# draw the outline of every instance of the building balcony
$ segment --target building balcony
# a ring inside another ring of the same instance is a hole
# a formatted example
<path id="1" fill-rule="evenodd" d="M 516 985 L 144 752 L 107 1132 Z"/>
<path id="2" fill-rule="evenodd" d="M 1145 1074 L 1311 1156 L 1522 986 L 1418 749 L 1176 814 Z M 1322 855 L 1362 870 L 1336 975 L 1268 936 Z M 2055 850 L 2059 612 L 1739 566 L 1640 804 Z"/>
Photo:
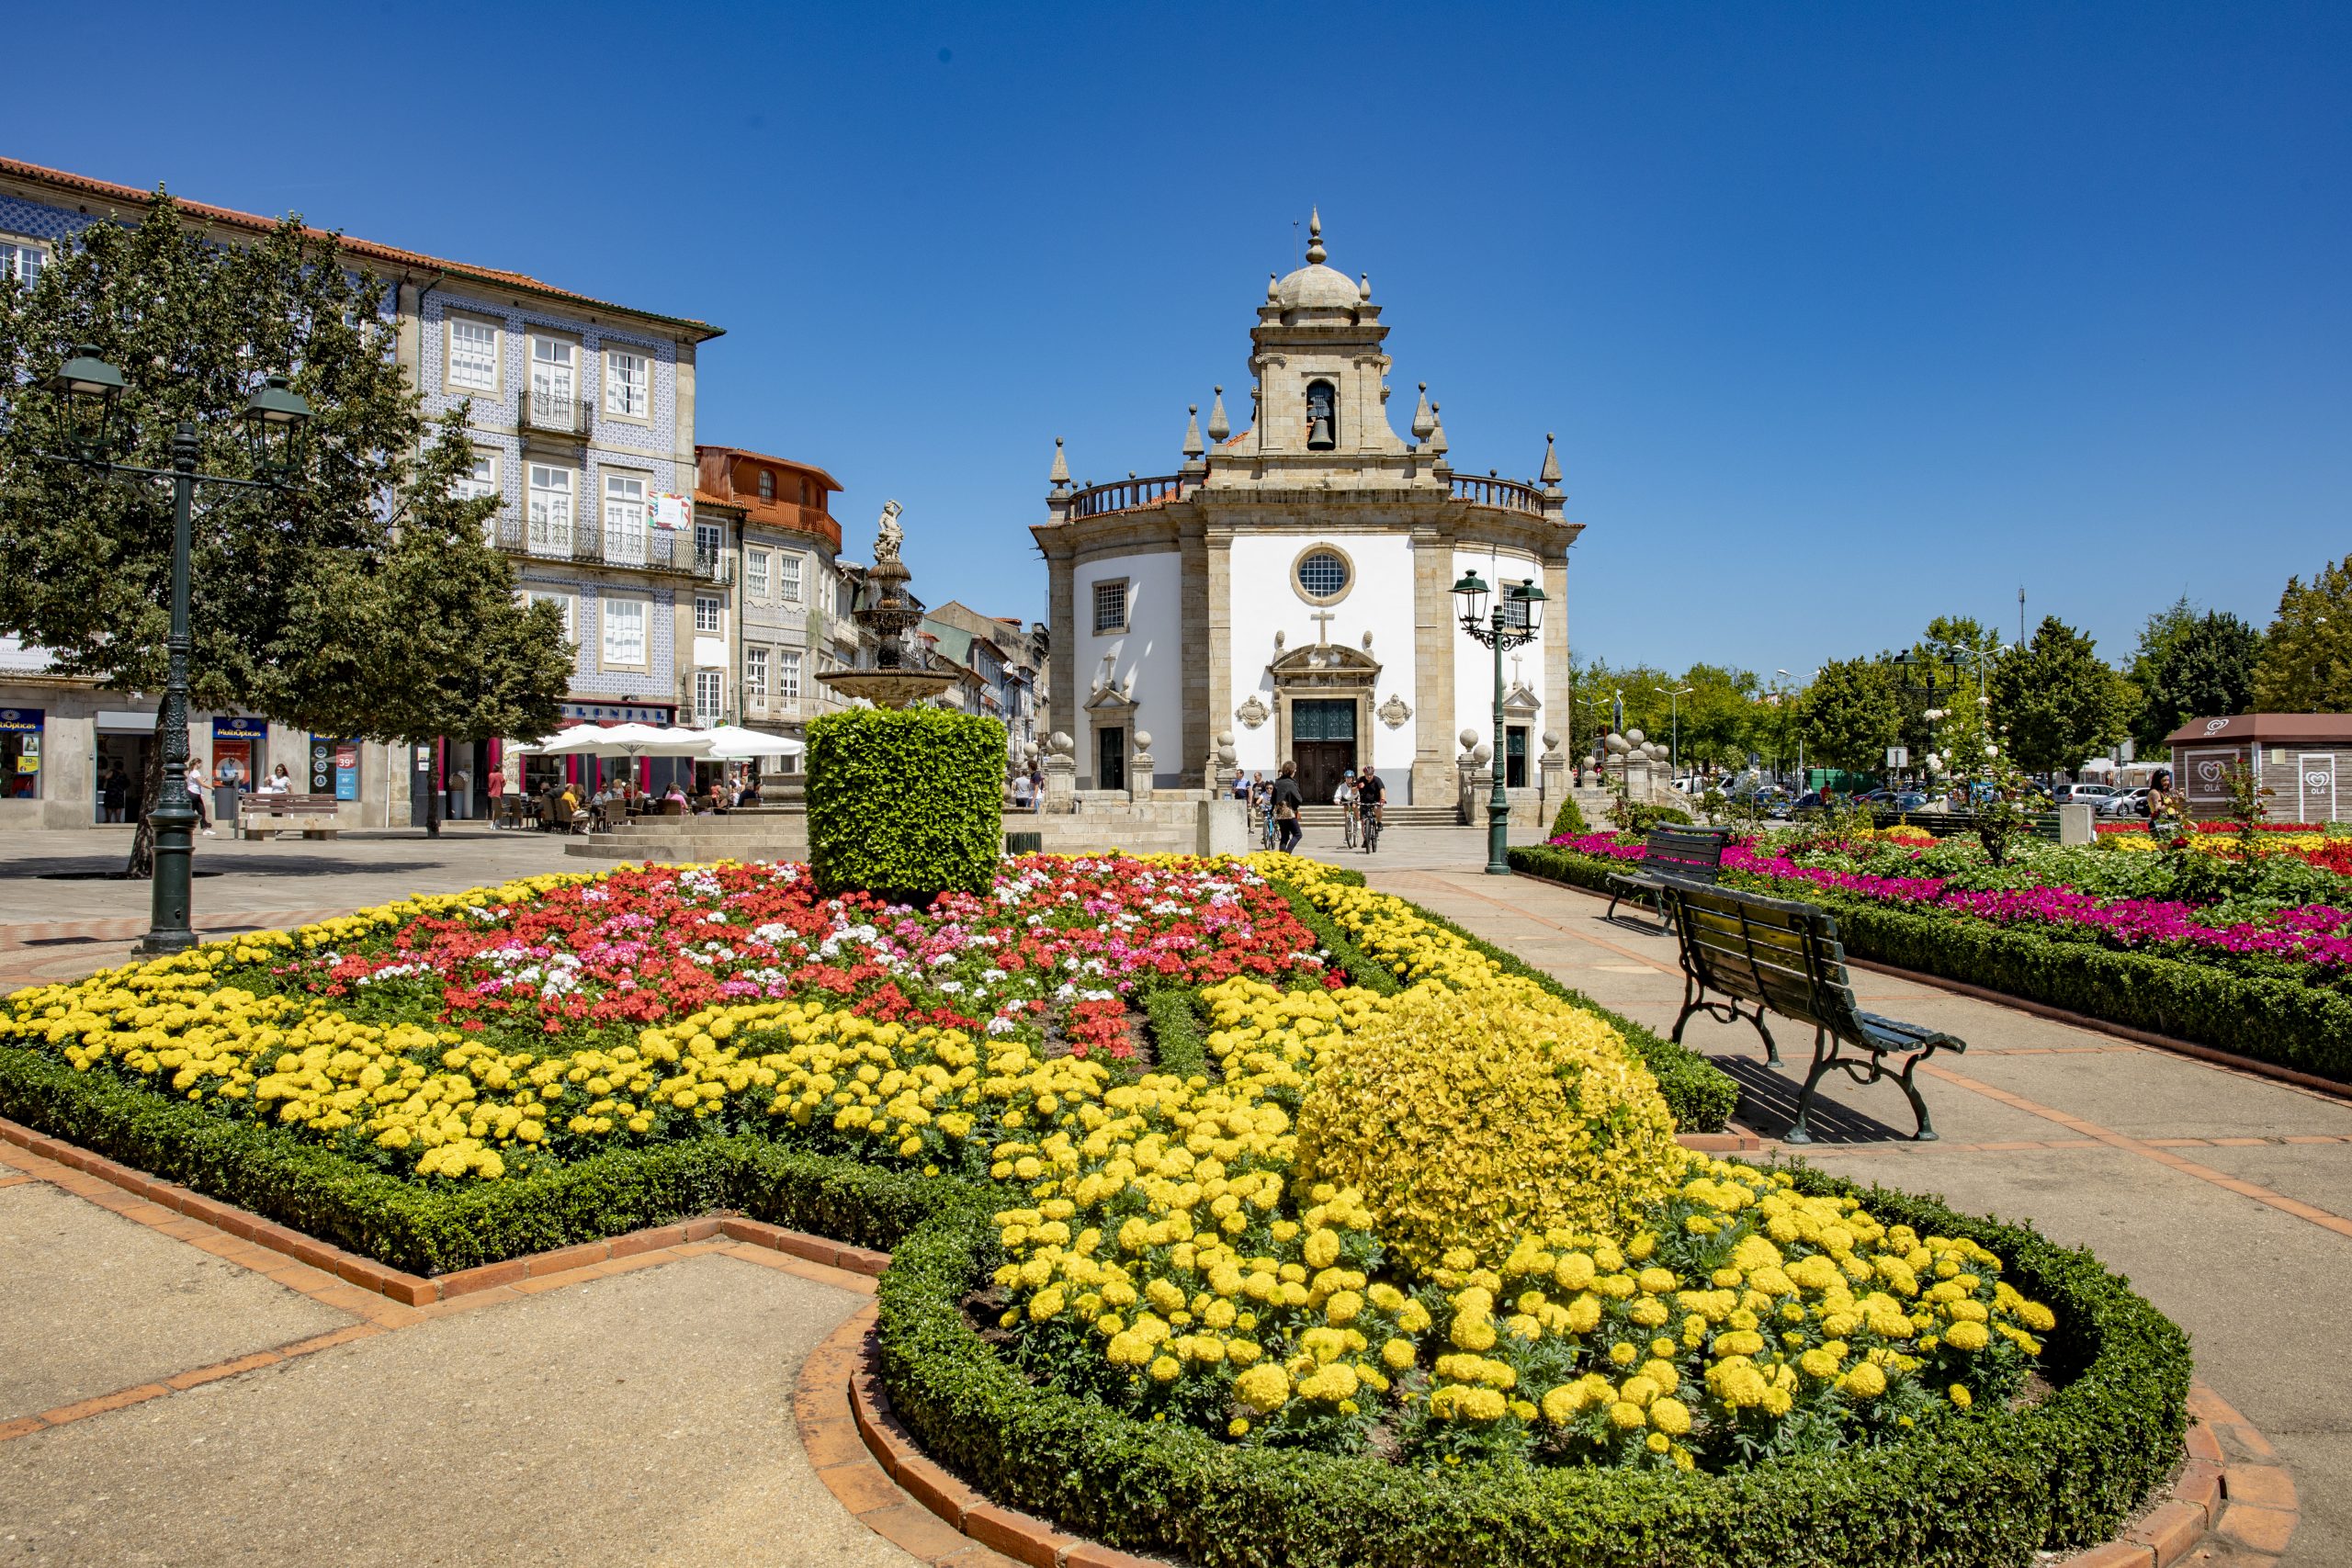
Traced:
<path id="1" fill-rule="evenodd" d="M 566 440 L 585 441 L 591 430 L 592 410 L 586 400 L 526 389 L 518 394 L 517 427 L 523 433 L 553 436 Z"/>
<path id="2" fill-rule="evenodd" d="M 1448 479 L 1452 498 L 1476 506 L 1517 513 L 1539 518 L 1556 514 L 1547 504 L 1546 492 L 1532 484 L 1489 476 L 1477 477 L 1454 474 Z"/>
<path id="3" fill-rule="evenodd" d="M 698 549 L 687 535 L 648 528 L 600 530 L 589 525 L 568 526 L 529 522 L 511 514 L 497 518 L 496 545 L 503 551 L 528 558 L 627 569 L 721 583 L 732 581 L 731 563 L 724 551 Z"/>

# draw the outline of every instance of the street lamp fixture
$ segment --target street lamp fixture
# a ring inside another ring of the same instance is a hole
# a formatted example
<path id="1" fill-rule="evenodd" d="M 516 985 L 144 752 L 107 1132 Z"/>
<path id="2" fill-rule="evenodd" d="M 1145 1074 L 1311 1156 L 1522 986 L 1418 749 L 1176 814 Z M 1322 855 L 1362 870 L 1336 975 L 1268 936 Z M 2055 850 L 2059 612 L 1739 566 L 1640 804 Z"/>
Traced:
<path id="1" fill-rule="evenodd" d="M 126 379 L 93 345 L 82 345 L 45 384 L 61 402 L 65 452 L 42 457 L 132 480 L 169 479 L 173 483 L 174 516 L 168 671 L 163 708 L 163 785 L 151 818 L 154 830 L 150 931 L 136 947 L 143 956 L 184 952 L 197 943 L 190 921 L 192 840 L 198 812 L 186 784 L 189 750 L 187 716 L 190 629 L 190 570 L 193 491 L 198 482 L 243 489 L 284 490 L 300 475 L 306 454 L 303 435 L 313 411 L 283 376 L 270 375 L 250 397 L 243 418 L 257 479 L 197 474 L 198 434 L 194 421 L 180 420 L 172 437 L 170 468 L 153 469 L 113 462 L 112 454 L 128 432 L 119 428 Z"/>
<path id="2" fill-rule="evenodd" d="M 1654 685 L 1653 691 L 1670 695 L 1670 739 L 1669 772 L 1679 783 L 1679 699 L 1680 695 L 1690 694 L 1695 688 L 1670 689 Z"/>
<path id="3" fill-rule="evenodd" d="M 1509 799 L 1505 788 L 1505 728 L 1502 654 L 1534 640 L 1540 632 L 1542 610 L 1547 597 L 1531 579 L 1514 583 L 1490 604 L 1489 587 L 1472 570 L 1452 590 L 1460 606 L 1460 625 L 1468 637 L 1493 650 L 1493 781 L 1489 809 L 1487 874 L 1510 875 L 1507 852 Z"/>

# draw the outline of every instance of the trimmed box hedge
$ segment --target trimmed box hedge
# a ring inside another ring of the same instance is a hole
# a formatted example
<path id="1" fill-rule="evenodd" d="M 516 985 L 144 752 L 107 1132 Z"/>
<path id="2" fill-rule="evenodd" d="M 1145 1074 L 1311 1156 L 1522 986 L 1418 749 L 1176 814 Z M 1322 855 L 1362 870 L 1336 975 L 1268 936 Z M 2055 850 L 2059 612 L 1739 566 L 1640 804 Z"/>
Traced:
<path id="1" fill-rule="evenodd" d="M 1001 809 L 1008 734 L 998 720 L 933 707 L 900 710 L 858 709 L 821 716 L 808 725 L 808 819 L 812 874 L 828 897 L 861 888 L 897 901 L 926 904 L 941 891 L 985 892 L 992 882 L 1003 840 Z"/>
<path id="2" fill-rule="evenodd" d="M 1581 1568 L 2023 1568 L 2037 1551 L 2078 1548 L 2109 1538 L 2181 1457 L 2191 1364 L 2186 1335 L 2086 1253 L 2061 1248 L 2026 1228 L 1958 1215 L 1932 1200 L 1798 1170 L 1804 1191 L 1857 1195 L 1884 1220 L 1977 1240 L 2006 1258 L 2011 1281 L 2061 1314 L 2046 1360 L 2055 1389 L 2039 1404 L 1944 1419 L 1885 1448 L 1780 1461 L 1722 1475 L 1511 1465 L 1411 1470 L 1368 1458 L 1231 1446 L 1187 1426 L 1140 1422 L 1103 1405 L 1031 1383 L 1000 1359 L 966 1318 L 961 1303 L 998 1260 L 986 1205 L 958 1206 L 928 1221 L 900 1244 L 878 1290 L 882 1377 L 896 1414 L 930 1452 L 992 1498 L 1119 1548 L 1179 1556 L 1211 1568 L 1542 1568 L 1570 1562 Z"/>
<path id="3" fill-rule="evenodd" d="M 1803 897 L 1835 916 L 1845 950 L 1855 956 L 1983 987 L 2019 998 L 2344 1082 L 2352 1082 L 2352 998 L 2336 990 L 2281 978 L 2238 975 L 2181 958 L 2120 950 L 1960 915 L 1904 910 L 1826 888 L 1811 888 Z M 1512 867 L 1532 875 L 1600 891 L 1607 875 L 1624 865 L 1544 845 L 1510 850 Z"/>

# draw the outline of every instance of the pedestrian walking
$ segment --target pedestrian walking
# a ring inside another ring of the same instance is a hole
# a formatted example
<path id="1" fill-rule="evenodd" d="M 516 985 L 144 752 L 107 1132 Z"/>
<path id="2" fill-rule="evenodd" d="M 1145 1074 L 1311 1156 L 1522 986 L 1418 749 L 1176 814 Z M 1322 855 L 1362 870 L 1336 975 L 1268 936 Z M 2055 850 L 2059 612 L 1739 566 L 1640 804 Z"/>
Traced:
<path id="1" fill-rule="evenodd" d="M 199 829 L 204 836 L 216 836 L 210 822 L 209 810 L 204 795 L 209 784 L 205 765 L 200 758 L 191 756 L 188 760 L 185 775 L 185 787 L 196 812 Z"/>
<path id="2" fill-rule="evenodd" d="M 111 764 L 101 786 L 101 803 L 104 814 L 103 820 L 109 823 L 120 823 L 124 821 L 129 800 L 130 780 L 118 761 Z"/>
<path id="3" fill-rule="evenodd" d="M 1033 809 L 1033 788 L 1029 775 L 1023 772 L 1015 775 L 1012 781 L 1012 803 L 1015 810 L 1027 813 Z"/>
<path id="4" fill-rule="evenodd" d="M 502 819 L 501 808 L 507 786 L 503 766 L 492 770 L 485 784 L 491 805 L 491 817 L 493 829 L 501 829 L 505 825 Z"/>
<path id="5" fill-rule="evenodd" d="M 1275 848 L 1285 853 L 1295 852 L 1303 834 L 1298 812 L 1304 797 L 1295 776 L 1296 769 L 1295 761 L 1285 761 L 1281 765 L 1278 775 L 1272 788 L 1272 811 L 1278 840 Z"/>

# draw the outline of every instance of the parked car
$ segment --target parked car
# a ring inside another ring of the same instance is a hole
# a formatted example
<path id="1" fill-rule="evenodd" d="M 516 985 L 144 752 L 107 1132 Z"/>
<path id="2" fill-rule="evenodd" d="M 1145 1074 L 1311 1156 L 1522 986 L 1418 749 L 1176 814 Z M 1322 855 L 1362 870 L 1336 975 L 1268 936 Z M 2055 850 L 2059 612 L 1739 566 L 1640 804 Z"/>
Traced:
<path id="1" fill-rule="evenodd" d="M 2095 782 L 2059 785 L 2057 798 L 2060 804 L 2088 804 L 2096 812 L 2105 801 L 2119 793 L 2115 786 Z"/>
<path id="2" fill-rule="evenodd" d="M 2113 793 L 2095 808 L 2098 815 L 2110 817 L 2145 817 L 2147 813 L 2146 802 L 2148 792 L 2144 787 Z"/>
<path id="3" fill-rule="evenodd" d="M 1915 791 L 1902 791 L 1893 796 L 1887 804 L 1891 809 L 1906 814 L 1920 811 L 1928 806 L 1929 798 L 1927 795 Z"/>

